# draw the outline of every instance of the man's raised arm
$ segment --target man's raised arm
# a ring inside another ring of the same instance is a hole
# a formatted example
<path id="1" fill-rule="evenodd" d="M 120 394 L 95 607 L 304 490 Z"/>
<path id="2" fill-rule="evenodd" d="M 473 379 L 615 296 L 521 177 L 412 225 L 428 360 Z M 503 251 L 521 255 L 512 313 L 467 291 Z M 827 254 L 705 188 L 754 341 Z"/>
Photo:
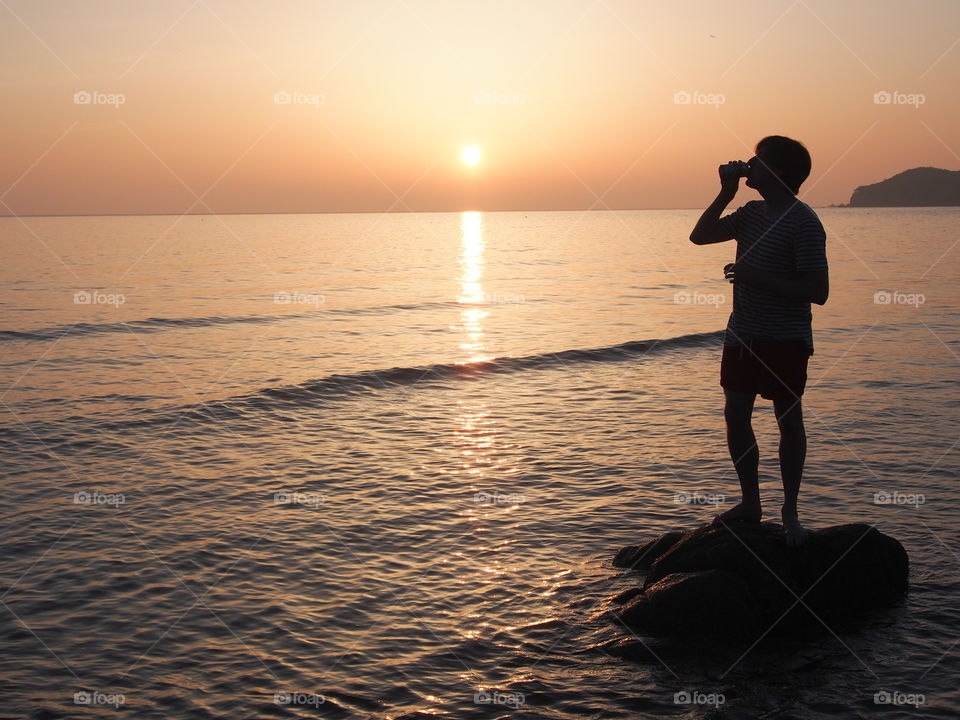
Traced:
<path id="1" fill-rule="evenodd" d="M 697 245 L 703 245 L 721 242 L 732 239 L 733 235 L 723 229 L 718 222 L 722 213 L 734 198 L 739 188 L 740 176 L 730 168 L 737 163 L 729 163 L 725 166 L 720 166 L 719 171 L 721 189 L 718 195 L 711 205 L 704 211 L 690 236 L 690 241 Z"/>

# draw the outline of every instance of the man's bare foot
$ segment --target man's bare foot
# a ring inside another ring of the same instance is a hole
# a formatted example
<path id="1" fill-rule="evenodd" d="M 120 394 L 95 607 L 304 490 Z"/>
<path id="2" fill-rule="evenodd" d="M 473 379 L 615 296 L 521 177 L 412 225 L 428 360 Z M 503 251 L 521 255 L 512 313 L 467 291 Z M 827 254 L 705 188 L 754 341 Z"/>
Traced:
<path id="1" fill-rule="evenodd" d="M 714 526 L 721 526 L 725 524 L 737 522 L 750 522 L 759 523 L 762 515 L 762 511 L 759 506 L 746 505 L 742 502 L 732 508 L 716 516 L 711 524 Z"/>
<path id="2" fill-rule="evenodd" d="M 808 531 L 802 526 L 796 515 L 782 514 L 782 520 L 785 538 L 787 545 L 791 547 L 796 547 L 803 544 L 807 539 L 809 535 Z"/>

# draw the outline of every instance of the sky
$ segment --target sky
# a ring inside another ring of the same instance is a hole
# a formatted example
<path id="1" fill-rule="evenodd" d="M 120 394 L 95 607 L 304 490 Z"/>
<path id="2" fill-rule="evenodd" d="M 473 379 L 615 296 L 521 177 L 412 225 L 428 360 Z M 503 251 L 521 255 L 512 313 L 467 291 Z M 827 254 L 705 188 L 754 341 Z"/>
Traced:
<path id="1" fill-rule="evenodd" d="M 847 203 L 853 190 L 918 165 L 960 170 L 960 3 L 956 0 L 678 0 L 668 3 L 619 0 L 360 0 L 88 0 L 0 0 L 0 215 L 62 214 L 292 212 L 693 208 L 708 205 L 717 191 L 717 164 L 750 157 L 759 138 L 780 133 L 803 141 L 813 156 L 813 170 L 799 197 L 813 206 Z M 464 163 L 463 149 L 477 147 L 479 163 Z"/>

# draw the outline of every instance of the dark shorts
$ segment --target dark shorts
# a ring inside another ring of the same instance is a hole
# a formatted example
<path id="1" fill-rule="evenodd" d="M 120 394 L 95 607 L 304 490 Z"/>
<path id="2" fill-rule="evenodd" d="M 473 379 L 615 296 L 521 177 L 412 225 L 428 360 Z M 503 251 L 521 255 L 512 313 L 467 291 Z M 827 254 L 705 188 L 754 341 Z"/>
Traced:
<path id="1" fill-rule="evenodd" d="M 754 339 L 745 345 L 723 346 L 720 384 L 726 390 L 757 394 L 766 399 L 775 401 L 796 399 L 803 395 L 806 382 L 809 351 L 804 341 L 783 341 Z"/>

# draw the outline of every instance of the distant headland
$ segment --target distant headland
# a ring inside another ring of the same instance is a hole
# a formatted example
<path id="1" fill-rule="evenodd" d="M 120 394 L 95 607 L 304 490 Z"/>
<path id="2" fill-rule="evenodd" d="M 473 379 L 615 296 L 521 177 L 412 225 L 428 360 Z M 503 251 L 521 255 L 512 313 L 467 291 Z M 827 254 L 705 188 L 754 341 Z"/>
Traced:
<path id="1" fill-rule="evenodd" d="M 854 190 L 849 203 L 839 207 L 911 207 L 934 206 L 960 206 L 960 172 L 930 167 L 919 167 L 907 170 L 877 183 L 858 187 Z"/>

